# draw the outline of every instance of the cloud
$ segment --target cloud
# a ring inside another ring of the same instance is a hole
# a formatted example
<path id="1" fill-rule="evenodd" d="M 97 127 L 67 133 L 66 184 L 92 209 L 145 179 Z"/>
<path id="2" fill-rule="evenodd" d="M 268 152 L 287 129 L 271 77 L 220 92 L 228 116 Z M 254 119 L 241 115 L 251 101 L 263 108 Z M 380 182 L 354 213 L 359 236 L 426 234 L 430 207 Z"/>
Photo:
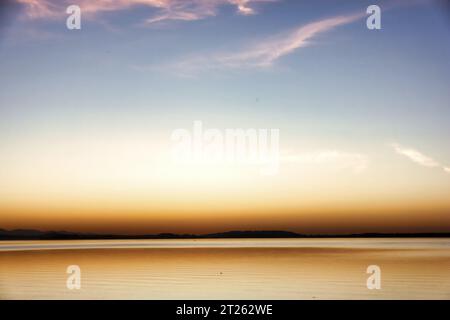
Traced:
<path id="1" fill-rule="evenodd" d="M 352 14 L 354 15 L 339 16 L 321 20 L 304 25 L 297 28 L 293 31 L 286 33 L 264 40 L 249 48 L 237 53 L 232 53 L 228 55 L 224 55 L 218 58 L 222 64 L 232 67 L 264 67 L 272 65 L 276 61 L 284 56 L 289 54 L 300 48 L 306 47 L 310 45 L 310 40 L 317 36 L 318 34 L 335 29 L 336 27 L 356 21 L 364 16 L 363 14 Z"/>
<path id="2" fill-rule="evenodd" d="M 245 15 L 252 15 L 257 13 L 252 3 L 272 2 L 279 1 L 277 0 L 213 0 L 215 1 L 207 0 L 179 0 L 177 1 L 166 1 L 166 3 L 160 7 L 160 14 L 150 18 L 145 22 L 149 24 L 166 20 L 178 20 L 191 21 L 198 20 L 217 15 L 218 9 L 220 6 L 227 5 L 234 5 L 238 14 Z"/>
<path id="3" fill-rule="evenodd" d="M 289 31 L 267 37 L 246 48 L 239 48 L 227 53 L 217 53 L 205 56 L 188 57 L 187 59 L 181 60 L 168 67 L 172 69 L 179 75 L 191 77 L 197 72 L 203 70 L 230 68 L 266 68 L 271 66 L 280 59 L 302 48 L 308 47 L 312 44 L 312 40 L 321 34 L 332 31 L 338 27 L 352 23 L 368 16 L 364 9 L 362 11 L 344 15 L 340 15 L 319 20 L 303 25 L 301 25 Z M 400 0 L 393 0 L 383 4 L 383 12 L 397 7 L 410 5 L 415 3 L 414 1 Z M 247 1 L 237 0 L 233 3 L 247 3 Z M 242 9 L 242 14 L 247 10 Z"/>
<path id="4" fill-rule="evenodd" d="M 412 161 L 422 166 L 433 168 L 439 167 L 443 169 L 445 172 L 450 173 L 450 167 L 446 167 L 442 165 L 441 164 L 430 157 L 414 149 L 407 147 L 402 146 L 396 143 L 391 144 L 391 145 L 397 153 L 402 155 L 406 157 Z"/>
<path id="5" fill-rule="evenodd" d="M 392 146 L 397 153 L 407 157 L 408 158 L 412 161 L 420 165 L 428 167 L 438 167 L 441 165 L 440 164 L 431 158 L 414 149 L 404 147 L 400 145 L 396 144 L 392 144 Z"/>
<path id="6" fill-rule="evenodd" d="M 16 0 L 16 2 L 24 6 L 24 10 L 26 17 L 31 19 L 50 18 L 54 18 L 59 16 L 66 12 L 65 10 L 61 11 L 62 7 L 55 3 L 53 3 L 49 0 Z"/>
<path id="7" fill-rule="evenodd" d="M 344 152 L 345 151 L 331 150 L 320 150 L 318 151 L 294 154 L 290 153 L 281 156 L 280 159 L 282 163 L 290 163 L 310 165 L 315 165 L 331 167 L 340 170 L 345 169 L 349 169 L 355 173 L 359 173 L 367 169 L 368 165 L 368 157 L 364 154 Z"/>
<path id="8" fill-rule="evenodd" d="M 304 25 L 298 27 L 291 31 L 278 34 L 261 40 L 249 47 L 238 49 L 228 53 L 216 53 L 208 55 L 190 57 L 179 61 L 168 67 L 174 70 L 177 74 L 191 76 L 200 70 L 231 68 L 264 68 L 272 66 L 278 60 L 285 56 L 294 52 L 299 49 L 311 45 L 311 40 L 320 34 L 330 31 L 340 26 L 351 23 L 366 16 L 365 11 L 360 13 L 338 16 L 320 20 Z"/>
<path id="9" fill-rule="evenodd" d="M 204 19 L 208 17 L 217 16 L 220 6 L 230 5 L 235 6 L 237 14 L 246 15 L 256 14 L 255 3 L 273 2 L 279 0 L 112 0 L 79 0 L 75 3 L 80 6 L 83 15 L 88 18 L 93 18 L 98 14 L 104 12 L 125 10 L 139 6 L 153 8 L 156 12 L 145 21 L 146 24 L 151 24 L 163 21 L 172 20 L 194 21 Z M 70 0 L 15 0 L 25 7 L 25 16 L 30 19 L 46 19 L 59 17 L 65 15 L 65 8 L 74 3 Z"/>

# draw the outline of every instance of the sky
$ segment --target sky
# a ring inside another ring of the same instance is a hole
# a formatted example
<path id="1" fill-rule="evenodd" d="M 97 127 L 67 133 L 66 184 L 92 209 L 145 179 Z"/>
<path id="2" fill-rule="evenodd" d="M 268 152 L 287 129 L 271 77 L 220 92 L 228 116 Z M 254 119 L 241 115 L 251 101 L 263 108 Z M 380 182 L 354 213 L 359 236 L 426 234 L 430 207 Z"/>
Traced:
<path id="1" fill-rule="evenodd" d="M 308 233 L 394 232 L 450 232 L 450 90 L 450 15 L 446 2 L 435 0 L 395 1 L 331 0 L 305 1 L 271 0 L 128 0 L 106 1 L 9 0 L 1 3 L 0 13 L 0 229 L 24 228 L 94 232 L 147 233 L 171 232 L 202 233 L 232 230 L 284 230 Z M 228 128 L 279 129 L 279 167 L 276 174 L 263 175 L 257 165 L 237 163 L 189 164 L 175 162 L 171 156 L 173 131 L 180 128 L 192 132 L 195 121 L 201 121 L 204 128 L 214 128 L 221 132 Z M 373 3 L 381 7 L 381 29 L 369 30 L 366 25 L 367 7 Z M 81 8 L 81 29 L 68 30 L 66 8 L 74 3 Z"/>

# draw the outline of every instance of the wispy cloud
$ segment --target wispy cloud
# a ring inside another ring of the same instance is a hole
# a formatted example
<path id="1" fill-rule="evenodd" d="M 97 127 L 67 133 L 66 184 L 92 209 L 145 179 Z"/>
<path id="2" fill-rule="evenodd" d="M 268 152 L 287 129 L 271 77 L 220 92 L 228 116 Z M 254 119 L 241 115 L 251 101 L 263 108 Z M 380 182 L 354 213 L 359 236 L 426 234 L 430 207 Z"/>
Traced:
<path id="1" fill-rule="evenodd" d="M 411 148 L 404 147 L 398 144 L 393 143 L 392 146 L 396 152 L 408 158 L 412 161 L 420 165 L 428 167 L 438 167 L 441 165 L 440 164 L 431 158 L 416 150 Z"/>
<path id="2" fill-rule="evenodd" d="M 442 165 L 438 162 L 436 161 L 432 158 L 424 154 L 419 151 L 412 148 L 406 147 L 403 146 L 396 143 L 390 144 L 397 153 L 406 157 L 412 161 L 422 166 L 433 168 L 439 167 L 443 169 L 445 172 L 450 173 L 450 168 Z"/>
<path id="3" fill-rule="evenodd" d="M 355 173 L 359 173 L 367 169 L 368 165 L 368 156 L 363 154 L 334 150 L 318 150 L 318 151 L 299 153 L 289 153 L 285 154 L 280 157 L 281 162 L 286 163 L 291 163 L 309 165 L 314 165 L 331 167 L 340 170 L 345 169 L 353 171 Z"/>
<path id="4" fill-rule="evenodd" d="M 208 17 L 217 16 L 220 6 L 230 5 L 235 7 L 238 14 L 245 15 L 251 15 L 257 12 L 255 7 L 257 3 L 273 2 L 278 0 L 112 0 L 79 0 L 75 3 L 80 6 L 85 17 L 91 18 L 102 12 L 126 10 L 138 6 L 153 8 L 156 11 L 144 22 L 150 24 L 170 20 L 175 20 L 192 21 L 204 19 Z M 46 19 L 53 18 L 65 15 L 65 8 L 75 2 L 68 0 L 15 0 L 25 6 L 25 17 L 32 19 Z"/>
<path id="5" fill-rule="evenodd" d="M 258 13 L 254 7 L 254 3 L 271 2 L 275 2 L 279 0 L 216 0 L 212 1 L 208 0 L 187 0 L 167 1 L 159 8 L 161 9 L 159 14 L 146 20 L 147 24 L 168 20 L 177 20 L 192 21 L 199 20 L 217 15 L 219 7 L 225 5 L 232 5 L 236 7 L 236 13 L 243 15 L 252 15 Z"/>
<path id="6" fill-rule="evenodd" d="M 366 17 L 368 13 L 364 10 L 361 11 L 317 20 L 307 24 L 301 25 L 291 30 L 274 35 L 269 36 L 256 42 L 251 46 L 243 48 L 238 48 L 230 52 L 215 53 L 208 55 L 200 55 L 181 60 L 169 66 L 179 75 L 186 76 L 193 76 L 199 71 L 205 70 L 229 68 L 266 68 L 275 64 L 278 60 L 303 48 L 310 46 L 315 38 L 320 35 L 334 30 L 339 27 L 355 22 Z M 398 7 L 412 5 L 422 1 L 395 0 L 387 2 L 383 2 L 383 12 Z M 241 1 L 245 3 L 248 1 Z"/>
<path id="7" fill-rule="evenodd" d="M 311 45 L 311 41 L 320 34 L 333 30 L 338 27 L 358 20 L 365 16 L 365 12 L 362 12 L 353 14 L 337 16 L 316 21 L 298 27 L 293 30 L 270 36 L 255 43 L 249 47 L 237 49 L 227 53 L 215 53 L 208 55 L 200 55 L 183 59 L 171 65 L 172 69 L 178 74 L 185 75 L 191 75 L 203 70 L 213 69 L 234 68 L 266 68 L 271 66 L 277 61 L 283 57 L 294 52 L 299 49 Z"/>
<path id="8" fill-rule="evenodd" d="M 276 36 L 262 41 L 252 47 L 239 52 L 221 56 L 218 58 L 222 64 L 232 67 L 263 67 L 272 65 L 276 61 L 284 56 L 293 53 L 295 50 L 309 46 L 312 39 L 321 33 L 332 30 L 337 27 L 357 20 L 364 16 L 363 14 L 355 14 L 346 16 L 339 16 L 321 20 L 304 25 L 297 28 L 293 31 Z"/>

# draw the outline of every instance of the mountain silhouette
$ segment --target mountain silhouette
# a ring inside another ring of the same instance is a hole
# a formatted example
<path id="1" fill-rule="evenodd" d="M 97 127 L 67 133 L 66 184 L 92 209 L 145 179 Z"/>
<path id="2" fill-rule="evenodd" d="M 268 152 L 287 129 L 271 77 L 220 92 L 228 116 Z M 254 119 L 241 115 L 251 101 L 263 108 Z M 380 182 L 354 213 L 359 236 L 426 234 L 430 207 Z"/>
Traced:
<path id="1" fill-rule="evenodd" d="M 42 231 L 30 229 L 20 229 L 10 230 L 0 229 L 0 240 L 78 240 L 87 239 L 91 240 L 100 239 L 216 239 L 239 238 L 385 238 L 389 237 L 396 238 L 411 238 L 415 237 L 422 238 L 439 238 L 450 237 L 450 233 L 370 233 L 348 234 L 302 234 L 286 231 L 231 231 L 227 232 L 198 235 L 192 234 L 177 234 L 171 233 L 149 234 L 138 235 L 82 233 L 62 231 Z"/>

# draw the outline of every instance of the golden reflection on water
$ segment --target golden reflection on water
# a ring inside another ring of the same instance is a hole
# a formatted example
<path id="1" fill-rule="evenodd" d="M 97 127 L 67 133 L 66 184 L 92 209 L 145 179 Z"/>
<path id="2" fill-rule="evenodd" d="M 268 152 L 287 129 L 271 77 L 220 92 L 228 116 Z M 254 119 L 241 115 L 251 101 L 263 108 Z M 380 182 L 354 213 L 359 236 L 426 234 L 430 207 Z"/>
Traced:
<path id="1" fill-rule="evenodd" d="M 0 298 L 5 299 L 450 299 L 450 239 L 403 239 L 399 240 L 371 239 L 293 239 L 287 240 L 175 240 L 103 241 L 41 241 L 1 242 L 0 247 Z M 366 286 L 366 267 L 375 264 L 382 268 L 382 290 L 368 290 Z M 81 269 L 81 290 L 66 289 L 66 270 L 69 265 L 79 265 Z M 118 245 L 112 248 L 96 247 L 109 244 Z M 46 247 L 49 243 L 54 246 L 60 245 L 57 250 Z M 67 249 L 68 244 L 83 249 Z M 17 250 L 19 246 L 28 250 Z M 30 245 L 38 245 L 30 250 Z"/>

